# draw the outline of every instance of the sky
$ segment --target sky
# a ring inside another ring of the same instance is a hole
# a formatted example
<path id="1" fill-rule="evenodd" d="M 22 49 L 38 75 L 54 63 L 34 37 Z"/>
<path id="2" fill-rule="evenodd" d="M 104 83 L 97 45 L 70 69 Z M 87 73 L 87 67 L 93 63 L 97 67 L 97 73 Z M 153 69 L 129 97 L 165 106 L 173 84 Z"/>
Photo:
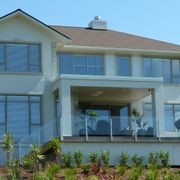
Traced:
<path id="1" fill-rule="evenodd" d="M 155 39 L 169 42 L 177 44 L 180 44 L 180 0 L 0 0 L 0 17 L 15 10 L 19 8 L 36 18 L 45 23 L 49 25 L 57 25 L 78 26 L 87 27 L 89 22 L 96 16 L 100 16 L 103 20 L 107 20 L 109 29 L 120 31 L 147 37 Z"/>

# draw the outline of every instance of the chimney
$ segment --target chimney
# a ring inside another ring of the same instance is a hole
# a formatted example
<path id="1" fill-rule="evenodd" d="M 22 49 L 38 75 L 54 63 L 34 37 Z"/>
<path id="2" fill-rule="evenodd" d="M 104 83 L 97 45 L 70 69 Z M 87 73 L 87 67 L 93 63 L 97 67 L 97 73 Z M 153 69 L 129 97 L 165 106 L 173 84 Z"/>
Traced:
<path id="1" fill-rule="evenodd" d="M 95 15 L 94 20 L 91 21 L 88 25 L 88 27 L 92 29 L 103 30 L 107 30 L 107 21 L 103 20 L 102 20 L 100 16 L 96 16 Z"/>

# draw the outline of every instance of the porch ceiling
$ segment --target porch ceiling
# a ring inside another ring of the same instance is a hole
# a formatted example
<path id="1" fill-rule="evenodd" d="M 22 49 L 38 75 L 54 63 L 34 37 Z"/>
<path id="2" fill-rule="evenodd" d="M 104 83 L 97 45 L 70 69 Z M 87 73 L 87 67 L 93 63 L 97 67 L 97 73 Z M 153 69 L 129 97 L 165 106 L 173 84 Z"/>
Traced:
<path id="1" fill-rule="evenodd" d="M 112 88 L 106 87 L 108 88 L 100 87 L 72 87 L 72 93 L 77 95 L 79 100 L 81 101 L 85 101 L 106 102 L 111 102 L 109 101 L 116 102 L 126 102 L 126 103 L 139 100 L 151 94 L 151 92 L 149 89 L 131 88 Z"/>

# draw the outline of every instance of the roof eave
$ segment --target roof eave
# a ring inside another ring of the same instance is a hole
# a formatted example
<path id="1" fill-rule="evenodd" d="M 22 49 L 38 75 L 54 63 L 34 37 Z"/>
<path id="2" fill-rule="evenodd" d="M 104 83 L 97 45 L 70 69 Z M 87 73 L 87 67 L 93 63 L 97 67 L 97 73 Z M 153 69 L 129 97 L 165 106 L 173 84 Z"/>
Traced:
<path id="1" fill-rule="evenodd" d="M 176 55 L 180 56 L 180 50 L 175 51 L 173 50 L 159 50 L 151 49 L 147 50 L 143 49 L 138 49 L 122 48 L 105 47 L 92 46 L 94 47 L 90 46 L 84 46 L 68 45 L 64 45 L 63 50 L 68 50 L 68 51 L 72 50 L 83 51 L 90 51 L 108 53 L 123 53 L 140 54 L 150 54 L 167 55 Z"/>

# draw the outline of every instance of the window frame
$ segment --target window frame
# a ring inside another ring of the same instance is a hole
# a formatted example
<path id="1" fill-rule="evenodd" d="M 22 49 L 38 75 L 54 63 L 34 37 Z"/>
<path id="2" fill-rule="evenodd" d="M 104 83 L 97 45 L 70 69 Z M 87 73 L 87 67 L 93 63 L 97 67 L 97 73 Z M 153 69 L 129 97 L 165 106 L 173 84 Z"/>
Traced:
<path id="1" fill-rule="evenodd" d="M 152 68 L 153 67 L 152 62 L 153 59 L 161 59 L 162 63 L 161 68 L 162 70 L 160 78 L 161 76 L 164 80 L 163 71 L 163 60 L 169 60 L 170 62 L 170 82 L 164 81 L 162 82 L 165 84 L 180 84 L 180 83 L 173 82 L 173 68 L 171 67 L 173 67 L 172 63 L 173 65 L 173 60 L 178 60 L 179 64 L 179 70 L 180 68 L 180 57 L 179 59 L 177 58 L 167 58 L 153 57 L 143 56 L 142 59 L 142 67 L 141 65 L 142 69 L 142 73 L 143 77 L 155 77 L 157 76 L 152 76 L 153 72 L 152 69 L 151 70 L 151 76 L 145 76 L 144 73 L 144 59 L 148 58 L 151 59 L 151 68 Z"/>
<path id="2" fill-rule="evenodd" d="M 171 105 L 172 107 L 173 118 L 172 116 L 173 120 L 173 127 L 174 131 L 166 131 L 166 124 L 165 124 L 164 129 L 165 127 L 165 132 L 170 133 L 174 133 L 178 132 L 176 127 L 175 124 L 176 120 L 175 122 L 175 111 L 176 113 L 175 108 L 176 105 L 180 105 L 180 104 L 166 103 L 164 105 L 164 115 L 165 113 L 165 106 L 167 105 Z M 166 123 L 167 122 L 163 122 L 165 123 Z"/>
<path id="3" fill-rule="evenodd" d="M 61 76 L 62 74 L 71 75 L 84 75 L 82 76 L 86 75 L 99 76 L 104 76 L 105 74 L 105 64 L 104 55 L 102 54 L 86 54 L 74 53 L 62 52 L 58 52 L 58 72 Z M 102 58 L 102 74 L 98 75 L 100 74 L 88 74 L 88 68 L 91 67 L 101 67 L 101 66 L 88 66 L 88 60 L 87 60 L 89 56 L 100 57 Z M 73 56 L 72 57 L 71 62 L 72 68 L 71 66 L 72 72 L 70 73 L 61 73 L 61 54 L 65 54 Z M 86 74 L 79 74 L 75 73 L 74 67 L 84 67 L 80 65 L 73 65 L 75 64 L 74 61 L 75 61 L 74 58 L 76 56 L 84 56 L 86 60 L 85 65 L 86 63 Z"/>
<path id="4" fill-rule="evenodd" d="M 117 76 L 128 77 L 132 76 L 132 63 L 131 56 L 119 55 L 117 55 L 116 58 L 116 67 L 117 65 L 116 72 Z M 124 57 L 127 58 L 128 58 L 129 62 L 129 75 L 120 75 L 120 69 L 119 62 L 119 58 L 120 58 L 123 57 L 124 59 Z"/>
<path id="5" fill-rule="evenodd" d="M 35 74 L 43 72 L 42 71 L 42 48 L 41 43 L 35 42 L 36 43 L 31 42 L 33 43 L 25 42 L 0 42 L 4 47 L 4 61 L 2 64 L 0 61 L 0 65 L 3 64 L 4 64 L 4 70 L 0 70 L 0 73 L 31 73 Z M 7 47 L 8 43 L 10 45 L 26 45 L 27 47 L 27 62 L 28 70 L 26 71 L 11 71 L 7 70 Z M 30 63 L 30 46 L 32 45 L 36 45 L 38 46 L 39 54 L 39 65 L 35 65 Z M 36 73 L 36 71 L 30 71 L 30 68 L 35 66 L 40 68 L 39 69 Z"/>
<path id="6" fill-rule="evenodd" d="M 9 132 L 8 131 L 8 118 L 7 116 L 8 112 L 7 108 L 8 110 L 8 102 L 22 102 L 17 100 L 13 101 L 8 101 L 8 97 L 13 97 L 11 96 L 17 97 L 15 96 L 20 97 L 24 96 L 27 97 L 27 101 L 24 102 L 27 102 L 28 106 L 28 129 L 29 127 L 28 132 L 28 134 L 31 134 L 32 130 L 32 126 L 37 125 L 40 127 L 42 127 L 42 95 L 29 95 L 23 94 L 19 95 L 15 94 L 0 94 L 0 96 L 3 96 L 4 97 L 4 101 L 3 101 L 5 104 L 4 113 L 5 111 L 5 121 L 4 123 L 0 123 L 0 125 L 5 125 L 5 133 Z M 38 123 L 32 123 L 31 114 L 31 102 L 38 102 L 30 99 L 32 98 L 30 97 L 39 97 L 39 101 L 38 101 L 40 105 L 40 122 Z M 1 99 L 0 101 L 2 101 Z"/>

